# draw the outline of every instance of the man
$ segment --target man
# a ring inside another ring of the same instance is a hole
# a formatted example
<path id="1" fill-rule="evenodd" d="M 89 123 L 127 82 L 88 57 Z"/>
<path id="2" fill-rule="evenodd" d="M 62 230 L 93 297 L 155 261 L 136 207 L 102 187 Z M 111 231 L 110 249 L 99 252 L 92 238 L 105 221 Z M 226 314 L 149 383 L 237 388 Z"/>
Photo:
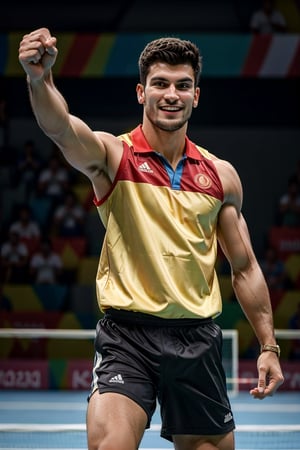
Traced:
<path id="1" fill-rule="evenodd" d="M 99 306 L 105 314 L 97 325 L 96 352 L 87 416 L 89 450 L 136 450 L 159 400 L 162 417 L 162 436 L 173 441 L 177 450 L 234 449 L 234 423 L 227 394 L 221 359 L 222 333 L 213 320 L 221 311 L 221 300 L 215 269 L 218 240 L 231 265 L 233 285 L 237 297 L 263 347 L 257 363 L 259 376 L 258 385 L 250 391 L 253 396 L 260 399 L 273 394 L 283 381 L 274 335 L 272 313 L 267 286 L 253 252 L 246 224 L 241 213 L 242 189 L 239 177 L 232 165 L 216 157 L 190 141 L 186 134 L 192 109 L 197 107 L 200 93 L 198 85 L 201 69 L 201 59 L 198 48 L 191 42 L 173 38 L 162 38 L 149 43 L 139 58 L 140 80 L 136 88 L 138 102 L 143 106 L 143 122 L 130 133 L 118 137 L 102 132 L 94 132 L 78 118 L 69 114 L 66 102 L 54 85 L 51 70 L 57 56 L 56 40 L 44 27 L 25 36 L 20 45 L 19 59 L 27 75 L 32 107 L 40 127 L 58 146 L 71 165 L 87 175 L 93 185 L 96 205 L 106 230 L 96 281 Z"/>

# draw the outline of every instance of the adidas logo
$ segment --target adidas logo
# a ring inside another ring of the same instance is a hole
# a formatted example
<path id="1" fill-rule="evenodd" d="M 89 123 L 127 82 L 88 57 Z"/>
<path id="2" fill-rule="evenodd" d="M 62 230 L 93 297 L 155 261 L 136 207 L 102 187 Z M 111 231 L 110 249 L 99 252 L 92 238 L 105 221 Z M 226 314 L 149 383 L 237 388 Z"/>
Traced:
<path id="1" fill-rule="evenodd" d="M 232 412 L 230 412 L 226 414 L 224 418 L 224 423 L 227 423 L 233 419 L 233 417 L 231 413 Z"/>
<path id="2" fill-rule="evenodd" d="M 138 168 L 139 168 L 139 171 L 150 173 L 153 173 L 153 170 L 152 170 L 147 162 L 142 163 Z"/>
<path id="3" fill-rule="evenodd" d="M 119 375 L 113 376 L 114 377 L 110 378 L 109 383 L 117 383 L 124 384 L 124 381 L 121 375 L 122 374 L 117 374 Z"/>

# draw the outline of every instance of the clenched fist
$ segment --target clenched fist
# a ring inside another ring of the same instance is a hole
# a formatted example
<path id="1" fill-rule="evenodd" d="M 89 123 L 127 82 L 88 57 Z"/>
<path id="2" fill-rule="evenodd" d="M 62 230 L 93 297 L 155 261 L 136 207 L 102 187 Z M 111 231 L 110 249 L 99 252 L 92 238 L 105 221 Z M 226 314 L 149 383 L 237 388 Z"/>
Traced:
<path id="1" fill-rule="evenodd" d="M 19 61 L 31 81 L 38 80 L 48 74 L 55 62 L 58 51 L 56 47 L 56 38 L 52 36 L 47 28 L 40 28 L 28 34 L 24 35 L 19 47 Z"/>

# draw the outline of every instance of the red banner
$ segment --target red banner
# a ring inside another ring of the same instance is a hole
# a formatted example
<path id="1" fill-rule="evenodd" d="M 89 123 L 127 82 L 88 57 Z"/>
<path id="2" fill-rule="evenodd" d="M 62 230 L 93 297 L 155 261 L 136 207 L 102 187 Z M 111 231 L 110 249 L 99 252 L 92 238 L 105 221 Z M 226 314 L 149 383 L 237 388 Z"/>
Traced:
<path id="1" fill-rule="evenodd" d="M 34 360 L 30 361 L 24 360 L 8 360 L 6 361 L 0 361 L 0 389 L 23 389 L 34 390 L 47 389 L 49 388 L 48 371 L 48 362 L 44 360 Z"/>
<path id="2" fill-rule="evenodd" d="M 74 360 L 68 362 L 67 367 L 67 384 L 69 389 L 76 390 L 89 390 L 91 385 L 92 377 L 92 362 L 89 360 Z"/>

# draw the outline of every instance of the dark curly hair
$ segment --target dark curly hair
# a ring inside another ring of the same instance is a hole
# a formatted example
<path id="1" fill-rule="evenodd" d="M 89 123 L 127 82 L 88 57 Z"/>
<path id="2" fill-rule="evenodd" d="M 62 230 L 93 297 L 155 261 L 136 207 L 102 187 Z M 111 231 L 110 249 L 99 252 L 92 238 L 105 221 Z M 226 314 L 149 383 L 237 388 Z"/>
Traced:
<path id="1" fill-rule="evenodd" d="M 198 48 L 195 44 L 190 41 L 174 37 L 164 37 L 152 41 L 148 43 L 140 55 L 138 63 L 139 68 L 140 82 L 145 85 L 150 66 L 156 62 L 163 62 L 170 65 L 185 64 L 190 64 L 194 71 L 195 85 L 198 85 L 202 68 L 202 57 Z"/>

